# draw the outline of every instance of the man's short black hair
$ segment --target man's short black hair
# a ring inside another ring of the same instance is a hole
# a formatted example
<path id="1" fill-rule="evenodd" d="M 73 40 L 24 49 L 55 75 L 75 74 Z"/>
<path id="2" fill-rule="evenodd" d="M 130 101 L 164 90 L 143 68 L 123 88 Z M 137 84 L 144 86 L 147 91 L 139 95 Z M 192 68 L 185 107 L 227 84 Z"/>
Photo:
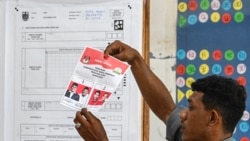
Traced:
<path id="1" fill-rule="evenodd" d="M 204 94 L 202 100 L 206 110 L 211 110 L 213 109 L 217 111 L 222 116 L 224 132 L 228 132 L 233 133 L 234 130 L 236 125 L 241 118 L 245 109 L 246 105 L 245 106 L 246 96 L 246 89 L 235 80 L 234 79 L 216 75 L 212 75 L 199 79 L 191 84 L 192 90 L 201 92 Z"/>
<path id="2" fill-rule="evenodd" d="M 73 87 L 74 86 L 78 86 L 78 84 L 77 83 L 73 83 L 72 86 Z"/>

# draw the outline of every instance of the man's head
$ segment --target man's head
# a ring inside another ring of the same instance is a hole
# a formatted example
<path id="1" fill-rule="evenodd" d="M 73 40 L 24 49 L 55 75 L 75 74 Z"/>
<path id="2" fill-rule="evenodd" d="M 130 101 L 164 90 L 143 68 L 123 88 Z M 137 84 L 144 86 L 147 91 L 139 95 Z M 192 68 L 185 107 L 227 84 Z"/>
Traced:
<path id="1" fill-rule="evenodd" d="M 82 92 L 83 97 L 84 96 L 88 94 L 89 90 L 89 88 L 87 87 L 85 87 Z"/>
<path id="2" fill-rule="evenodd" d="M 100 91 L 98 89 L 95 93 L 94 97 L 99 97 L 100 95 Z"/>
<path id="3" fill-rule="evenodd" d="M 76 92 L 77 90 L 78 84 L 77 83 L 73 83 L 71 87 L 71 91 Z"/>
<path id="4" fill-rule="evenodd" d="M 246 92 L 244 87 L 240 85 L 234 80 L 230 78 L 226 78 L 221 76 L 212 75 L 204 78 L 199 79 L 193 83 L 192 83 L 191 87 L 194 92 L 192 96 L 190 96 L 189 101 L 189 108 L 182 112 L 180 116 L 182 120 L 183 130 L 183 138 L 188 140 L 188 139 L 192 138 L 196 139 L 209 138 L 208 136 L 215 136 L 220 133 L 216 131 L 219 131 L 227 137 L 232 134 L 238 121 L 239 121 L 243 114 L 245 108 Z M 222 137 L 219 139 L 223 139 Z"/>

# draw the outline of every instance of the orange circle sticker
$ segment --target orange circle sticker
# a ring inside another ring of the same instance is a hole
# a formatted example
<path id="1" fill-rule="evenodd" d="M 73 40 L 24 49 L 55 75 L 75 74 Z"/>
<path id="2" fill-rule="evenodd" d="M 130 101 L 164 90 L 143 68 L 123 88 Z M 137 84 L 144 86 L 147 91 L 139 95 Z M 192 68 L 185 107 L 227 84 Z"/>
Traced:
<path id="1" fill-rule="evenodd" d="M 212 55 L 214 60 L 217 61 L 222 60 L 220 59 L 224 56 L 223 55 L 221 51 L 222 50 L 217 50 L 213 51 L 213 54 Z"/>
<path id="2" fill-rule="evenodd" d="M 243 137 L 239 140 L 242 141 L 250 141 L 250 139 L 246 137 Z"/>
<path id="3" fill-rule="evenodd" d="M 189 9 L 190 11 L 194 11 L 198 8 L 198 4 L 195 0 L 191 0 L 188 4 Z"/>
<path id="4" fill-rule="evenodd" d="M 241 85 L 246 86 L 247 81 L 245 77 L 241 76 L 237 78 L 237 82 Z"/>
<path id="5" fill-rule="evenodd" d="M 228 13 L 226 13 L 222 15 L 222 22 L 226 24 L 229 23 L 230 23 L 231 19 L 232 19 L 230 14 Z"/>
<path id="6" fill-rule="evenodd" d="M 179 75 L 181 75 L 185 74 L 185 70 L 186 72 L 185 67 L 185 66 L 181 64 L 179 65 L 178 65 L 176 69 L 176 73 Z"/>
<path id="7" fill-rule="evenodd" d="M 227 65 L 224 69 L 224 73 L 229 76 L 231 76 L 234 72 L 234 67 L 231 65 Z"/>

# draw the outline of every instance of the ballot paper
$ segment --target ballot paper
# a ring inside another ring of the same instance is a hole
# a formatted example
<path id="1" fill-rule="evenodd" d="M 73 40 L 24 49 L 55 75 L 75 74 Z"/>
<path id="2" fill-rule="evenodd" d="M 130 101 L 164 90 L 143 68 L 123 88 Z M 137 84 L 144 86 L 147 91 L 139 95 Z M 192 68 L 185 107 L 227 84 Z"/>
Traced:
<path id="1" fill-rule="evenodd" d="M 112 95 L 112 94 L 116 89 L 118 85 L 130 67 L 130 65 L 115 58 L 111 56 L 104 57 L 104 51 L 88 46 L 86 46 L 83 51 L 78 61 L 71 77 L 63 95 L 60 102 L 62 105 L 66 106 L 75 110 L 80 110 L 84 107 L 91 111 L 98 111 Z"/>

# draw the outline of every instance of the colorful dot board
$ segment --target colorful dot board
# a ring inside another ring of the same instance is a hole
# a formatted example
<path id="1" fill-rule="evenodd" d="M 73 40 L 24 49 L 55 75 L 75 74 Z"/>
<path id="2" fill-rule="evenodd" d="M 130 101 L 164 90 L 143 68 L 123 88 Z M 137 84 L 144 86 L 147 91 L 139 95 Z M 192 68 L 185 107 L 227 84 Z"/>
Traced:
<path id="1" fill-rule="evenodd" d="M 176 71 L 176 79 L 177 95 L 176 97 L 177 105 L 187 106 L 187 100 L 192 93 L 190 86 L 192 82 L 199 78 L 209 75 L 215 74 L 233 78 L 235 79 L 245 86 L 248 94 L 246 109 L 234 132 L 233 137 L 235 141 L 250 141 L 250 75 L 249 71 L 250 63 L 250 0 L 178 0 L 177 41 L 177 50 L 176 54 L 177 58 Z"/>

